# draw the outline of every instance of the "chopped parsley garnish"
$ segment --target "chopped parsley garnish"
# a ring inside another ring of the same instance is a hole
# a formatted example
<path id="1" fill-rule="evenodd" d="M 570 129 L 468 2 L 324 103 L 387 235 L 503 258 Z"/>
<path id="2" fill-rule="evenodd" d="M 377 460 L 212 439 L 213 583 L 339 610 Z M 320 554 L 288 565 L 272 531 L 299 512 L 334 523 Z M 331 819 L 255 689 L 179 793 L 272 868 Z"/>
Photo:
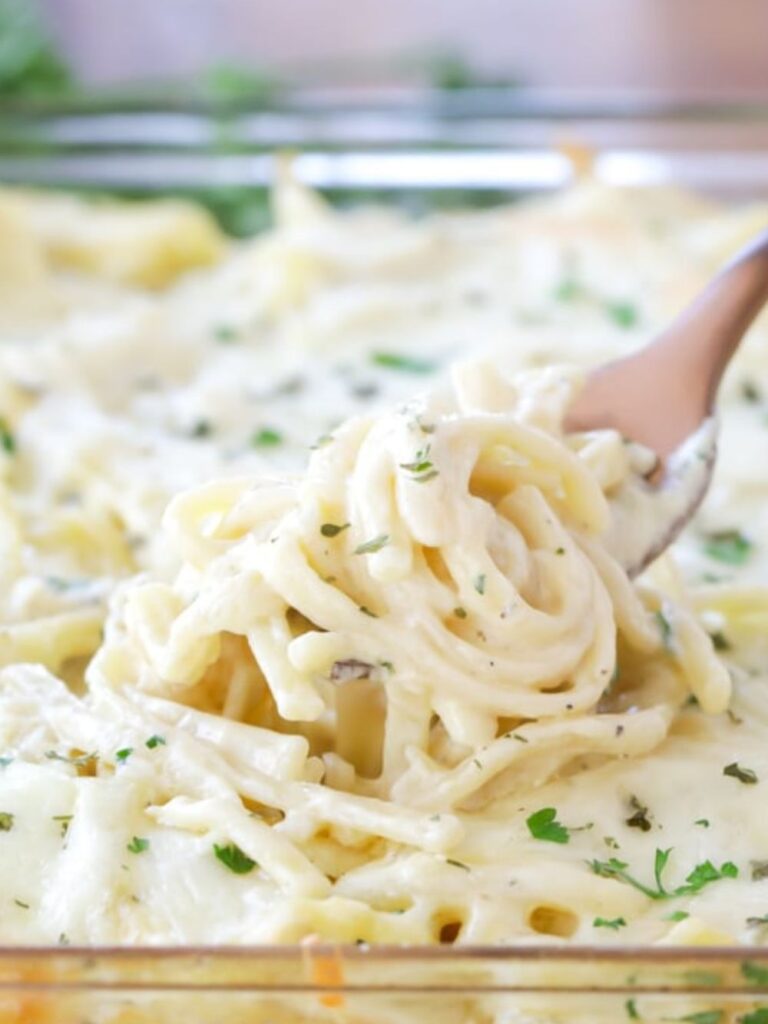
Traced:
<path id="1" fill-rule="evenodd" d="M 768 878 L 768 860 L 757 860 L 751 862 L 752 871 L 751 872 L 751 877 L 753 881 L 756 881 Z"/>
<path id="2" fill-rule="evenodd" d="M 4 418 L 0 417 L 0 446 L 7 454 L 14 454 L 17 448 L 15 438 Z"/>
<path id="3" fill-rule="evenodd" d="M 13 899 L 14 904 L 22 909 L 26 910 L 30 909 L 30 905 L 16 898 Z"/>
<path id="4" fill-rule="evenodd" d="M 639 319 L 639 314 L 636 306 L 626 301 L 618 301 L 606 303 L 605 308 L 607 314 L 614 323 L 623 328 L 628 329 L 636 325 Z"/>
<path id="5" fill-rule="evenodd" d="M 723 775 L 735 778 L 744 784 L 755 784 L 759 781 L 756 773 L 751 769 L 740 766 L 736 761 L 724 767 L 723 771 Z"/>
<path id="6" fill-rule="evenodd" d="M 413 374 L 429 374 L 436 371 L 437 366 L 434 362 L 391 352 L 380 351 L 372 353 L 371 360 L 375 365 L 385 368 Z"/>
<path id="7" fill-rule="evenodd" d="M 365 605 L 359 606 L 359 611 L 369 617 L 373 618 L 377 618 L 379 617 L 376 613 L 372 611 Z"/>
<path id="8" fill-rule="evenodd" d="M 389 543 L 390 539 L 389 535 L 382 534 L 357 546 L 354 550 L 355 555 L 374 553 L 378 552 Z"/>
<path id="9" fill-rule="evenodd" d="M 703 818 L 695 820 L 694 824 L 701 827 L 706 828 L 710 828 L 710 823 L 708 819 Z"/>
<path id="10" fill-rule="evenodd" d="M 9 832 L 13 828 L 15 817 L 12 813 L 6 812 L 0 812 L 0 831 L 5 832 Z"/>
<path id="11" fill-rule="evenodd" d="M 682 1022 L 687 1022 L 687 1024 L 721 1024 L 725 1015 L 723 1010 L 715 1009 L 717 1010 L 695 1012 L 678 1018 L 668 1018 L 671 1020 Z"/>
<path id="12" fill-rule="evenodd" d="M 583 295 L 583 288 L 575 278 L 569 277 L 564 277 L 556 286 L 553 292 L 553 298 L 558 301 L 563 302 L 572 302 L 579 298 Z"/>
<path id="13" fill-rule="evenodd" d="M 768 914 L 758 917 L 748 917 L 746 920 L 747 925 L 751 927 L 760 927 L 768 924 Z"/>
<path id="14" fill-rule="evenodd" d="M 52 817 L 52 820 L 60 824 L 60 831 L 62 839 L 66 837 L 73 815 L 71 814 L 64 815 L 57 815 Z"/>
<path id="15" fill-rule="evenodd" d="M 566 551 L 567 550 L 563 547 L 561 546 L 556 549 L 555 553 L 558 555 L 564 555 Z"/>
<path id="16" fill-rule="evenodd" d="M 252 447 L 263 448 L 274 447 L 280 445 L 284 439 L 281 433 L 269 427 L 262 427 L 252 435 L 250 443 Z"/>
<path id="17" fill-rule="evenodd" d="M 652 827 L 651 821 L 648 816 L 648 808 L 641 803 L 635 795 L 630 798 L 630 805 L 634 812 L 624 821 L 628 827 L 637 828 L 644 832 L 650 831 Z"/>
<path id="18" fill-rule="evenodd" d="M 768 1008 L 760 1008 L 738 1018 L 738 1024 L 768 1024 Z"/>
<path id="19" fill-rule="evenodd" d="M 237 331 L 231 326 L 222 324 L 215 327 L 214 326 L 213 333 L 215 340 L 221 343 L 230 343 L 236 341 L 238 337 Z"/>
<path id="20" fill-rule="evenodd" d="M 737 529 L 719 531 L 709 534 L 705 541 L 704 546 L 705 554 L 714 559 L 732 565 L 743 565 L 749 557 L 753 546 L 751 541 Z"/>
<path id="21" fill-rule="evenodd" d="M 625 1003 L 625 1008 L 627 1015 L 630 1020 L 639 1020 L 641 1019 L 636 1007 L 636 1000 L 633 998 L 629 998 Z"/>
<path id="22" fill-rule="evenodd" d="M 446 858 L 446 863 L 452 866 L 466 871 L 470 871 L 470 867 L 462 862 L 454 859 Z"/>
<path id="23" fill-rule="evenodd" d="M 665 888 L 662 879 L 672 848 L 664 850 L 658 848 L 655 853 L 654 868 L 655 889 L 641 882 L 627 872 L 627 864 L 615 858 L 605 862 L 594 860 L 587 863 L 594 873 L 601 877 L 610 878 L 623 882 L 635 888 L 651 899 L 655 900 L 672 898 L 678 896 L 695 894 L 712 882 L 725 878 L 734 878 L 738 876 L 738 868 L 731 862 L 724 862 L 719 869 L 708 860 L 697 865 L 685 879 L 685 883 L 670 891 Z"/>
<path id="24" fill-rule="evenodd" d="M 479 574 L 475 579 L 473 585 L 478 594 L 483 595 L 485 594 L 486 584 L 486 574 Z"/>
<path id="25" fill-rule="evenodd" d="M 716 651 L 725 651 L 730 650 L 732 645 L 722 631 L 717 631 L 709 635 Z"/>
<path id="26" fill-rule="evenodd" d="M 189 432 L 189 437 L 196 439 L 202 439 L 210 436 L 213 431 L 213 427 L 210 421 L 205 419 L 199 419 L 192 427 Z"/>
<path id="27" fill-rule="evenodd" d="M 596 917 L 593 921 L 593 927 L 598 928 L 606 928 L 617 931 L 622 927 L 626 927 L 626 920 L 622 917 L 608 920 L 601 917 Z"/>
<path id="28" fill-rule="evenodd" d="M 333 538 L 339 535 L 340 533 L 349 528 L 350 524 L 348 523 L 340 524 L 329 523 L 321 524 L 320 531 L 323 536 L 329 538 Z"/>
<path id="29" fill-rule="evenodd" d="M 660 630 L 662 646 L 668 651 L 672 650 L 673 631 L 671 624 L 662 610 L 656 610 L 655 617 Z"/>
<path id="30" fill-rule="evenodd" d="M 146 851 L 150 847 L 150 842 L 148 839 L 134 836 L 131 841 L 126 847 L 128 851 L 135 854 L 139 854 Z"/>
<path id="31" fill-rule="evenodd" d="M 746 961 L 741 964 L 741 972 L 745 980 L 760 985 L 768 985 L 768 967 L 763 966 L 749 961 Z"/>
<path id="32" fill-rule="evenodd" d="M 453 609 L 453 613 L 455 617 L 462 619 L 467 619 L 467 611 L 463 607 L 459 606 Z"/>
<path id="33" fill-rule="evenodd" d="M 530 833 L 535 839 L 561 844 L 567 844 L 570 839 L 569 830 L 557 821 L 557 812 L 555 808 L 548 807 L 535 812 L 525 820 Z"/>
<path id="34" fill-rule="evenodd" d="M 426 445 L 425 447 L 417 451 L 415 458 L 412 462 L 400 463 L 400 467 L 410 473 L 412 482 L 425 483 L 439 475 L 439 473 L 430 459 L 430 445 Z"/>
<path id="35" fill-rule="evenodd" d="M 115 757 L 118 762 L 122 763 L 126 762 L 133 752 L 133 748 L 127 747 L 129 748 L 124 748 L 117 751 Z"/>
<path id="36" fill-rule="evenodd" d="M 748 378 L 743 380 L 740 386 L 740 392 L 743 399 L 749 403 L 756 404 L 762 401 L 762 392 L 755 382 Z"/>
<path id="37" fill-rule="evenodd" d="M 249 873 L 257 866 L 257 862 L 253 860 L 246 854 L 233 842 L 223 846 L 214 843 L 213 848 L 216 858 L 234 873 L 243 875 Z"/>
<path id="38" fill-rule="evenodd" d="M 677 910 L 667 915 L 666 920 L 674 922 L 678 922 L 682 921 L 686 919 L 690 916 L 688 912 L 681 910 Z"/>
<path id="39" fill-rule="evenodd" d="M 147 748 L 154 749 L 161 745 L 166 745 L 166 741 L 164 737 L 160 735 L 155 734 L 148 739 L 145 744 Z"/>

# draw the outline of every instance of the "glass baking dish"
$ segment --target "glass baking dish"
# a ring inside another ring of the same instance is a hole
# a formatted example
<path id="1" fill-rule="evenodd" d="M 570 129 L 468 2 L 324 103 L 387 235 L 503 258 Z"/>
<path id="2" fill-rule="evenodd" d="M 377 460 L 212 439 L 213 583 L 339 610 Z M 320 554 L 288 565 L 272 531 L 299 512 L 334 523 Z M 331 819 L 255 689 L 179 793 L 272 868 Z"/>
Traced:
<path id="1" fill-rule="evenodd" d="M 556 1024 L 616 1024 L 633 1019 L 651 1024 L 687 1020 L 696 1024 L 764 1024 L 768 1014 L 768 950 L 745 949 L 507 947 L 401 948 L 340 947 L 309 943 L 297 946 L 248 948 L 120 949 L 0 949 L 0 1023 L 7 1024 L 195 1024 L 300 1024 L 322 1020 L 366 1024 L 437 1022 L 441 1024 Z"/>
<path id="2" fill-rule="evenodd" d="M 565 185 L 587 165 L 599 178 L 618 186 L 675 184 L 744 199 L 768 198 L 768 105 L 683 106 L 659 102 L 579 102 L 515 91 L 471 90 L 461 94 L 303 95 L 270 110 L 218 109 L 158 102 L 142 107 L 104 104 L 0 109 L 0 182 L 132 195 L 181 194 L 204 200 L 234 233 L 246 234 L 264 224 L 277 150 L 295 151 L 294 174 L 342 202 L 374 198 L 404 204 L 417 211 L 437 206 L 486 205 Z M 610 1024 L 680 1020 L 700 1024 L 768 1024 L 768 949 L 709 947 L 612 948 L 562 945 L 405 947 L 334 946 L 310 941 L 294 946 L 161 948 L 0 948 L 0 1024 L 298 1024 L 317 1020 L 369 1024 L 438 1021 L 442 1024 Z"/>

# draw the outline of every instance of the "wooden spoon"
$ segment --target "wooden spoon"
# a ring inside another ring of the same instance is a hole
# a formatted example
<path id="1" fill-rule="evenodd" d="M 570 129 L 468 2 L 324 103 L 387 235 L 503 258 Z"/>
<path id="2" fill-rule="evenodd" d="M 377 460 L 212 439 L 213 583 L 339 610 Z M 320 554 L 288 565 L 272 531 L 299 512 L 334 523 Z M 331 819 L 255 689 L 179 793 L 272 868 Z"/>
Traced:
<path id="1" fill-rule="evenodd" d="M 568 432 L 612 428 L 628 439 L 649 447 L 658 457 L 657 467 L 649 477 L 644 524 L 626 519 L 609 545 L 631 575 L 638 573 L 676 538 L 703 500 L 711 480 L 716 454 L 716 433 L 713 418 L 716 395 L 724 371 L 751 323 L 768 299 L 768 230 L 737 254 L 669 328 L 646 347 L 628 357 L 605 365 L 591 374 L 566 415 L 565 428 Z"/>

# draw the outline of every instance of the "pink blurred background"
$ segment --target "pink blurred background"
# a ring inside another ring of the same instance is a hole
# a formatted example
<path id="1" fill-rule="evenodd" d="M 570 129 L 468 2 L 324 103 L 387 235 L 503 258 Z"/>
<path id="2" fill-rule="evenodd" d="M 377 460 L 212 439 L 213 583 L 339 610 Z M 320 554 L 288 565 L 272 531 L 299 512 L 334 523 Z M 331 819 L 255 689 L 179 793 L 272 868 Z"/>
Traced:
<path id="1" fill-rule="evenodd" d="M 197 70 L 219 60 L 253 61 L 276 70 L 313 69 L 321 81 L 343 65 L 345 77 L 391 80 L 395 63 L 404 68 L 410 57 L 443 51 L 459 54 L 476 70 L 521 80 L 525 84 L 572 91 L 624 90 L 670 94 L 694 98 L 768 97 L 768 2 L 764 0 L 42 0 L 51 26 L 65 51 L 87 81 L 118 81 L 138 76 L 165 76 Z"/>

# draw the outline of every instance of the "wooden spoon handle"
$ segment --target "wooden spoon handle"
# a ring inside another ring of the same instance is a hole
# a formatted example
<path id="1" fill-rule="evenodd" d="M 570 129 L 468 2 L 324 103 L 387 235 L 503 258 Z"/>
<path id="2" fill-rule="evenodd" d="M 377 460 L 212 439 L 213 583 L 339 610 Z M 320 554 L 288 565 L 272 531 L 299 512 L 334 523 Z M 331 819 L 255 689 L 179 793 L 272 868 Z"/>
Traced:
<path id="1" fill-rule="evenodd" d="M 746 332 L 768 299 L 768 230 L 766 230 L 732 259 L 695 300 L 654 343 L 652 348 L 664 348 L 670 359 L 669 371 L 684 374 L 690 386 L 701 396 L 707 411 L 712 411 L 719 384 L 728 363 Z"/>

